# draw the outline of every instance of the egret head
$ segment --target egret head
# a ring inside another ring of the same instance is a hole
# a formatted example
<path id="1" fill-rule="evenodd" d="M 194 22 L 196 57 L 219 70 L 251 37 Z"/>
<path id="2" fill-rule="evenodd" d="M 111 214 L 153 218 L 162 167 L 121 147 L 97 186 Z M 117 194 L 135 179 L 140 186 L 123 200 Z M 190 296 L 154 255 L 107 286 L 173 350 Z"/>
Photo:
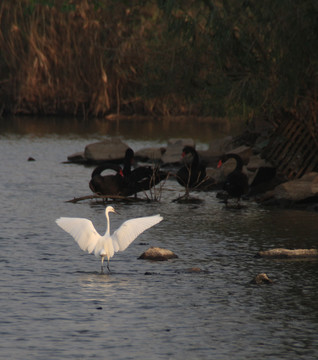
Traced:
<path id="1" fill-rule="evenodd" d="M 111 206 L 107 206 L 105 211 L 107 215 L 110 211 L 111 212 L 118 214 L 118 212 L 116 212 L 116 210 Z"/>

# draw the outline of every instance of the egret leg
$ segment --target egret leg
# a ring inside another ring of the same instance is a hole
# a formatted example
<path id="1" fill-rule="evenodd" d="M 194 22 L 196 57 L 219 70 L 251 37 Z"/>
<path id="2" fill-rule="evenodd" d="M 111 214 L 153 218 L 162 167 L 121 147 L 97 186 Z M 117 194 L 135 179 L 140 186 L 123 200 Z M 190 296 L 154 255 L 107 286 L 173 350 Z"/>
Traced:
<path id="1" fill-rule="evenodd" d="M 104 257 L 101 257 L 101 274 L 105 273 L 104 272 L 104 268 L 103 264 L 104 260 Z"/>
<path id="2" fill-rule="evenodd" d="M 109 259 L 107 259 L 107 268 L 110 274 L 109 262 Z"/>

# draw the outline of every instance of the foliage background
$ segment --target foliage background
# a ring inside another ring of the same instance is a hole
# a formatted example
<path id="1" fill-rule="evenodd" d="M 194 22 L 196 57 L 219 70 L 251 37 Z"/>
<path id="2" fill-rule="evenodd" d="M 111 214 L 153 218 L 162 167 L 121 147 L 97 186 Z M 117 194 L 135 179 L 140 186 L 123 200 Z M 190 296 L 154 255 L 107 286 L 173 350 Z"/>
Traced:
<path id="1" fill-rule="evenodd" d="M 257 117 L 274 122 L 288 114 L 304 122 L 313 131 L 317 131 L 318 19 L 318 2 L 314 0 L 287 0 L 262 2 L 254 0 L 182 0 L 146 0 L 140 1 L 110 0 L 101 1 L 3 0 L 0 6 L 0 104 L 2 114 L 73 114 L 83 116 L 104 116 L 112 114 L 164 116 L 222 116 L 239 117 L 249 121 Z"/>

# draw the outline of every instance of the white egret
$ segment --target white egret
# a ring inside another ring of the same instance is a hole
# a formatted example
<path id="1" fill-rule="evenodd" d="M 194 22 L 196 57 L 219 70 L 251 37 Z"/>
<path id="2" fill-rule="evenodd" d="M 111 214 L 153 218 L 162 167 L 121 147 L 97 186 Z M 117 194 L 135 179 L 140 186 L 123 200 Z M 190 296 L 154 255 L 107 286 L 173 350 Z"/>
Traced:
<path id="1" fill-rule="evenodd" d="M 62 217 L 56 220 L 57 225 L 59 226 L 73 237 L 81 249 L 90 253 L 94 253 L 95 256 L 101 258 L 101 271 L 103 274 L 103 266 L 104 258 L 107 257 L 107 268 L 110 273 L 109 261 L 116 251 L 123 251 L 143 232 L 163 220 L 163 218 L 159 215 L 145 217 L 135 218 L 126 221 L 110 236 L 110 228 L 109 213 L 112 212 L 116 213 L 115 209 L 111 206 L 107 206 L 105 212 L 107 223 L 106 233 L 102 236 L 98 233 L 90 220 L 83 218 L 74 218 Z"/>

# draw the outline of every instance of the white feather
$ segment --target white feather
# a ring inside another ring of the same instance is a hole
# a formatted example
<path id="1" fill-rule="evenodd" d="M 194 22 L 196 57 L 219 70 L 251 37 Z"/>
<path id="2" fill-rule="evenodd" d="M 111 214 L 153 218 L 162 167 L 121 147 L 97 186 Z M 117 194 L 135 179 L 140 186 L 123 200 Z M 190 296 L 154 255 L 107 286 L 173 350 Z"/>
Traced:
<path id="1" fill-rule="evenodd" d="M 62 217 L 56 220 L 57 225 L 61 227 L 64 230 L 71 235 L 78 244 L 81 249 L 89 253 L 93 252 L 98 241 L 101 236 L 96 230 L 90 220 L 83 218 L 74 218 Z"/>
<path id="2" fill-rule="evenodd" d="M 153 215 L 155 216 L 144 217 L 132 219 L 126 221 L 114 232 L 112 236 L 111 236 L 115 252 L 119 251 L 123 251 L 144 231 L 160 222 L 163 218 L 159 215 Z"/>
<path id="3" fill-rule="evenodd" d="M 132 219 L 125 221 L 110 237 L 109 228 L 110 230 L 109 216 L 109 212 L 115 212 L 114 207 L 108 206 L 105 211 L 107 222 L 107 229 L 105 235 L 101 236 L 96 230 L 90 220 L 82 218 L 74 218 L 62 217 L 56 220 L 57 225 L 59 226 L 73 237 L 81 249 L 90 253 L 94 252 L 96 257 L 101 257 L 102 267 L 103 268 L 104 257 L 107 257 L 108 262 L 115 252 L 124 250 L 144 231 L 160 222 L 163 218 L 159 215 L 157 215 Z"/>

